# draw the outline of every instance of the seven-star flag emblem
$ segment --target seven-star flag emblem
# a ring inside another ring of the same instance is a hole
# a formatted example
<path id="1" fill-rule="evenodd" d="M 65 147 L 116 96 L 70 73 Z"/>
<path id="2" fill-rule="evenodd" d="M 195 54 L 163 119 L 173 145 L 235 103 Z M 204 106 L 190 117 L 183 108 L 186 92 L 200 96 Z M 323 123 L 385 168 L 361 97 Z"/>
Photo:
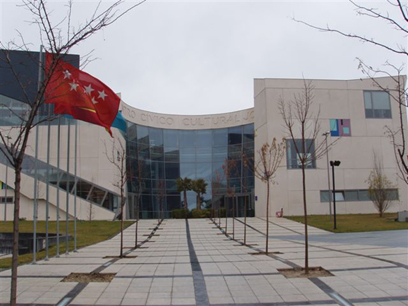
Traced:
<path id="1" fill-rule="evenodd" d="M 111 133 L 110 128 L 117 115 L 120 102 L 120 98 L 107 86 L 99 80 L 92 76 L 59 59 L 56 59 L 51 53 L 46 53 L 46 71 L 51 75 L 45 93 L 45 103 L 50 103 L 54 104 L 54 113 L 59 114 L 66 114 L 70 115 L 76 119 L 103 126 Z"/>

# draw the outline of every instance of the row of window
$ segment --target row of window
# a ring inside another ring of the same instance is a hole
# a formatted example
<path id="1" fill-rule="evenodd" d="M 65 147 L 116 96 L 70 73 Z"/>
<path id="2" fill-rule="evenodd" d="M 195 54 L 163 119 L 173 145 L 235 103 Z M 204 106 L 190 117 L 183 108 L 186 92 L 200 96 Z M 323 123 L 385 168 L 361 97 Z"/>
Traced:
<path id="1" fill-rule="evenodd" d="M 336 190 L 335 196 L 336 202 L 345 202 L 366 201 L 371 201 L 371 199 L 368 194 L 368 190 L 364 189 L 365 190 Z M 331 199 L 333 199 L 333 196 L 332 191 L 322 190 L 324 191 L 320 191 L 320 201 L 323 202 L 329 202 L 329 197 L 331 193 Z M 399 189 L 390 189 L 389 192 L 389 200 L 397 200 L 399 199 L 398 190 Z"/>

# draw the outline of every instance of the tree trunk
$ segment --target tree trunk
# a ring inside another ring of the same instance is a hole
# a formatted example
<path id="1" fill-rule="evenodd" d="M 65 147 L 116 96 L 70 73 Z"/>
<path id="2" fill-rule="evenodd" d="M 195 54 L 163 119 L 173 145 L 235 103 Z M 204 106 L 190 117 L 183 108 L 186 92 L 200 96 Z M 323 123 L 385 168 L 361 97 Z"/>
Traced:
<path id="1" fill-rule="evenodd" d="M 135 250 L 138 246 L 138 230 L 139 214 L 139 203 L 140 199 L 138 195 L 138 197 L 136 207 L 136 216 L 135 233 Z"/>
<path id="2" fill-rule="evenodd" d="M 187 201 L 186 190 L 183 191 L 184 200 L 185 210 L 188 211 L 188 205 Z"/>
<path id="3" fill-rule="evenodd" d="M 13 232 L 13 250 L 12 257 L 11 284 L 10 305 L 15 306 L 17 299 L 17 276 L 18 260 L 18 256 L 19 247 L 18 249 L 19 233 L 19 222 L 20 202 L 21 170 L 21 166 L 22 162 L 18 161 L 16 164 L 15 172 L 14 201 L 14 209 Z"/>
<path id="4" fill-rule="evenodd" d="M 269 202 L 270 192 L 270 188 L 269 179 L 267 182 L 267 195 L 266 212 L 266 252 L 265 252 L 268 256 L 269 239 L 268 241 L 269 235 Z"/>
<path id="5" fill-rule="evenodd" d="M 235 185 L 233 191 L 232 206 L 233 206 L 232 209 L 233 217 L 232 215 L 233 229 L 233 239 L 235 239 Z"/>
<path id="6" fill-rule="evenodd" d="M 246 238 L 247 222 L 247 196 L 245 193 L 245 203 L 244 208 L 245 206 L 244 219 L 244 245 L 246 245 Z"/>
<path id="7" fill-rule="evenodd" d="M 123 233 L 124 215 L 124 206 L 123 191 L 121 191 L 121 212 L 120 229 L 120 233 L 121 231 L 120 238 L 120 258 L 124 257 L 123 256 Z"/>
<path id="8" fill-rule="evenodd" d="M 305 166 L 306 165 L 302 164 L 302 176 L 303 194 L 304 214 L 305 237 L 305 274 L 309 274 L 308 255 L 308 226 L 307 211 L 306 192 L 306 181 L 305 170 Z"/>

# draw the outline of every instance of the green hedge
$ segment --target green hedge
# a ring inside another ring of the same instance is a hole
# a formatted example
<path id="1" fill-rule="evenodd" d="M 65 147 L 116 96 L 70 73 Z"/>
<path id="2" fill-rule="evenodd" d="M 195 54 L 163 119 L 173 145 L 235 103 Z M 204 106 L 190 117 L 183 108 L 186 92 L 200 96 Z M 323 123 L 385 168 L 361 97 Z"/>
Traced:
<path id="1" fill-rule="evenodd" d="M 200 210 L 194 209 L 191 211 L 187 211 L 184 209 L 177 209 L 172 211 L 172 217 L 175 219 L 183 219 L 187 217 L 188 218 L 210 218 L 211 216 L 211 209 L 204 209 Z"/>
<path id="2" fill-rule="evenodd" d="M 184 209 L 176 209 L 172 211 L 172 215 L 174 219 L 185 219 L 188 213 L 189 212 Z"/>

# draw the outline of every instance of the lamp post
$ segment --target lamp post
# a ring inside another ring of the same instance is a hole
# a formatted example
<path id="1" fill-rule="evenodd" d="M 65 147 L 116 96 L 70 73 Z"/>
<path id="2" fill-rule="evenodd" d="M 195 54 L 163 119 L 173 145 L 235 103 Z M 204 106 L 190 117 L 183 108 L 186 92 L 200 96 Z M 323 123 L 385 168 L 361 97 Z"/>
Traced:
<path id="1" fill-rule="evenodd" d="M 333 201 L 334 223 L 334 227 L 335 231 L 337 229 L 336 216 L 336 206 L 335 183 L 335 176 L 334 169 L 335 165 L 337 167 L 342 163 L 339 161 L 330 161 L 330 164 L 332 168 L 332 172 L 333 188 Z"/>
<path id="2" fill-rule="evenodd" d="M 330 183 L 330 175 L 329 164 L 328 147 L 328 135 L 330 135 L 330 131 L 328 131 L 324 133 L 323 132 L 322 136 L 325 136 L 326 148 L 327 169 L 328 184 L 329 202 L 329 220 L 330 222 L 332 218 L 332 214 L 331 197 L 332 199 L 330 191 L 331 190 Z"/>

